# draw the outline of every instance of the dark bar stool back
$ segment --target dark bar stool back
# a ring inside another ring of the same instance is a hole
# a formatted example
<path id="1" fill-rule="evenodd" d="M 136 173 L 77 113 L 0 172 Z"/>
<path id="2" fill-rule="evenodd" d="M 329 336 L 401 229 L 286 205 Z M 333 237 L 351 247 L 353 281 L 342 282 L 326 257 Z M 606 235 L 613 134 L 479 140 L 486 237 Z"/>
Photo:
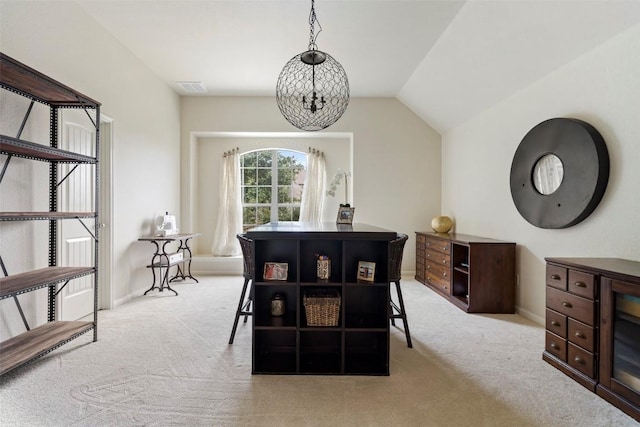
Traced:
<path id="1" fill-rule="evenodd" d="M 236 234 L 241 246 L 243 257 L 243 272 L 244 282 L 236 313 L 232 330 L 229 342 L 229 344 L 233 344 L 236 331 L 240 316 L 244 316 L 244 323 L 247 322 L 248 316 L 252 315 L 251 307 L 252 301 L 251 297 L 254 279 L 255 275 L 253 245 L 252 239 L 247 238 L 245 234 Z M 251 282 L 251 287 L 249 290 L 249 294 L 247 296 L 247 290 L 249 282 Z"/>
<path id="2" fill-rule="evenodd" d="M 389 315 L 392 325 L 395 326 L 395 319 L 402 319 L 408 347 L 412 349 L 412 345 L 407 317 L 400 285 L 402 260 L 404 247 L 408 237 L 407 235 L 398 233 L 397 238 L 389 242 L 390 252 L 390 262 L 389 281 L 395 283 L 397 297 L 398 301 L 396 304 L 390 294 L 390 311 Z"/>

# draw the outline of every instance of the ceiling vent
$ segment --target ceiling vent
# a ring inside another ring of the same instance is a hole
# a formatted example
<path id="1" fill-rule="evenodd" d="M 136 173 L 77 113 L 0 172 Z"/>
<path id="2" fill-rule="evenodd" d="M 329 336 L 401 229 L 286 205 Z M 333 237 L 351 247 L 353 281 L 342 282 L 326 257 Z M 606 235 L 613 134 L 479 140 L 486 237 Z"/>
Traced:
<path id="1" fill-rule="evenodd" d="M 177 83 L 184 92 L 193 94 L 200 93 L 206 93 L 207 91 L 205 87 L 202 82 L 194 81 L 179 81 Z"/>

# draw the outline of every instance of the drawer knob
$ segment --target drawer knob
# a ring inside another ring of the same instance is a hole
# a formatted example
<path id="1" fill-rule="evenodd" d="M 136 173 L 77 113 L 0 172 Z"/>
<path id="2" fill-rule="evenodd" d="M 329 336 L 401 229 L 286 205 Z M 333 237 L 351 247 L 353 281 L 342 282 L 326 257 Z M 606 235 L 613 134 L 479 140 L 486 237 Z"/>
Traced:
<path id="1" fill-rule="evenodd" d="M 560 323 L 554 320 L 552 322 L 551 320 L 551 325 L 554 326 L 559 327 L 560 325 Z"/>
<path id="2" fill-rule="evenodd" d="M 550 345 L 551 348 L 558 350 L 559 348 L 559 346 L 555 343 L 553 341 Z"/>
<path id="3" fill-rule="evenodd" d="M 584 282 L 578 281 L 574 283 L 576 287 L 586 288 L 587 286 Z"/>
<path id="4" fill-rule="evenodd" d="M 569 302 L 564 301 L 563 300 L 562 305 L 567 308 L 571 308 L 573 307 L 571 303 Z"/>
<path id="5" fill-rule="evenodd" d="M 447 277 L 447 273 L 445 272 L 443 272 L 442 275 L 443 277 Z"/>
<path id="6" fill-rule="evenodd" d="M 427 265 L 427 270 L 430 270 L 431 269 L 431 265 Z"/>
<path id="7" fill-rule="evenodd" d="M 559 275 L 555 274 L 554 273 L 551 277 L 552 280 L 559 280 L 561 279 Z"/>
<path id="8" fill-rule="evenodd" d="M 444 258 L 443 263 L 446 263 L 448 261 L 445 259 Z"/>
<path id="9" fill-rule="evenodd" d="M 584 339 L 585 338 L 587 337 L 580 331 L 576 331 L 575 334 L 576 337 Z"/>
<path id="10" fill-rule="evenodd" d="M 583 360 L 580 356 L 575 356 L 574 360 L 576 363 L 585 364 L 584 358 Z"/>
<path id="11" fill-rule="evenodd" d="M 447 245 L 446 247 L 445 245 L 443 248 L 443 251 L 447 251 L 448 249 Z"/>

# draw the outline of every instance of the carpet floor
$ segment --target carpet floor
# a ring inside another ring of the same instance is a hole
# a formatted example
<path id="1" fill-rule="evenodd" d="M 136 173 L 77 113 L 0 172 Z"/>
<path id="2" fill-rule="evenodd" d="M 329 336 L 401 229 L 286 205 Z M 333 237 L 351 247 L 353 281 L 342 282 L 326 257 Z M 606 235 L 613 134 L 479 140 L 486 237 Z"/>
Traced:
<path id="1" fill-rule="evenodd" d="M 239 325 L 234 345 L 227 345 L 242 282 L 242 277 L 212 276 L 199 278 L 200 284 L 188 282 L 174 285 L 180 295 L 155 292 L 99 314 L 98 341 L 93 343 L 89 333 L 40 359 L 0 378 L 0 423 L 3 427 L 16 426 L 616 426 L 638 426 L 631 418 L 541 360 L 544 345 L 544 328 L 518 315 L 484 315 L 464 313 L 416 281 L 408 279 L 402 282 L 414 348 L 407 348 L 403 330 L 391 327 L 390 376 L 297 376 L 251 375 L 251 321 Z"/>

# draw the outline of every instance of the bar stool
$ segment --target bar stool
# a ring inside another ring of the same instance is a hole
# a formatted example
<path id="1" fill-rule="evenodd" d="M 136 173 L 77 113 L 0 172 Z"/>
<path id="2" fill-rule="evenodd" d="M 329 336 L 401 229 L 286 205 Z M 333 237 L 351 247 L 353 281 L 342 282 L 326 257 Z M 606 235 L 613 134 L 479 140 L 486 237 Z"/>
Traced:
<path id="1" fill-rule="evenodd" d="M 397 238 L 389 242 L 390 254 L 390 262 L 389 281 L 395 283 L 398 305 L 394 302 L 390 291 L 390 304 L 389 317 L 393 326 L 395 326 L 395 319 L 402 319 L 408 347 L 412 349 L 412 344 L 410 334 L 404 303 L 400 285 L 401 273 L 401 267 L 404 247 L 408 237 L 407 235 L 398 233 Z"/>
<path id="2" fill-rule="evenodd" d="M 252 302 L 252 294 L 255 271 L 254 265 L 253 246 L 253 240 L 246 237 L 246 234 L 237 234 L 237 238 L 239 241 L 241 246 L 243 257 L 243 272 L 244 282 L 241 293 L 229 342 L 229 344 L 233 344 L 234 339 L 238 323 L 240 316 L 244 316 L 244 323 L 247 322 L 248 316 L 252 316 L 251 306 Z M 246 294 L 249 282 L 251 282 L 251 287 L 247 296 Z"/>

